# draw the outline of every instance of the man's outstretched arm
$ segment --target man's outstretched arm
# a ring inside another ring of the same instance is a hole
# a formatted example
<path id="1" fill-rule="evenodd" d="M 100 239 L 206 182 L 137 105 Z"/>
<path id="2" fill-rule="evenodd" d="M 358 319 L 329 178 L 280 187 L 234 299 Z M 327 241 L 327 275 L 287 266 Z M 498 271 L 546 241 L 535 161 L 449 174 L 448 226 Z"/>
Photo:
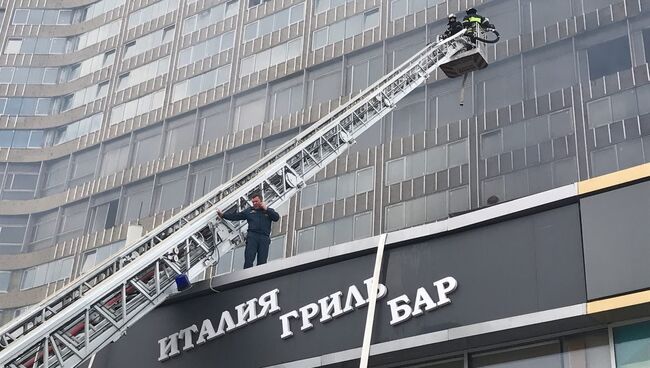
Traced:
<path id="1" fill-rule="evenodd" d="M 221 218 L 232 221 L 239 221 L 246 220 L 247 218 L 246 213 L 245 211 L 239 212 L 235 211 L 226 213 L 220 212 L 222 211 L 217 211 L 218 216 Z"/>

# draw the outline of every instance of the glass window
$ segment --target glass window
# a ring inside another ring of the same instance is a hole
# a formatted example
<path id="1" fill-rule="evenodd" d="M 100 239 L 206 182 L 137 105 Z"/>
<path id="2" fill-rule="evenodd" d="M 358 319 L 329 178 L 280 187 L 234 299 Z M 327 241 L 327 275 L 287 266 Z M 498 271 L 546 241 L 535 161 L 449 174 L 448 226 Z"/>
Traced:
<path id="1" fill-rule="evenodd" d="M 318 184 L 314 183 L 306 186 L 301 190 L 301 206 L 300 204 L 301 209 L 313 207 L 318 203 L 317 199 L 318 191 Z"/>
<path id="2" fill-rule="evenodd" d="M 281 236 L 278 236 L 271 238 L 271 242 L 269 248 L 268 261 L 284 258 L 284 251 L 285 235 Z"/>
<path id="3" fill-rule="evenodd" d="M 408 13 L 408 0 L 393 0 L 391 3 L 391 20 L 403 17 L 407 15 Z"/>
<path id="4" fill-rule="evenodd" d="M 356 193 L 362 193 L 370 191 L 374 189 L 374 167 L 370 167 L 365 169 L 359 170 L 357 172 Z"/>
<path id="5" fill-rule="evenodd" d="M 317 71 L 314 76 L 310 76 L 308 103 L 312 105 L 316 105 L 320 103 L 332 100 L 338 98 L 341 94 L 342 75 L 338 64 L 333 64 L 329 66 Z"/>
<path id="6" fill-rule="evenodd" d="M 0 67 L 0 83 L 12 83 L 12 82 L 14 75 L 14 70 L 17 68 L 11 67 Z"/>
<path id="7" fill-rule="evenodd" d="M 199 199 L 210 191 L 216 188 L 221 182 L 223 167 L 223 157 L 219 157 L 219 158 L 207 160 L 206 162 L 192 166 L 189 178 L 190 197 L 192 201 Z"/>
<path id="8" fill-rule="evenodd" d="M 386 214 L 385 231 L 393 231 L 399 229 L 404 228 L 405 224 L 405 203 L 399 203 L 394 205 L 386 207 L 385 214 Z"/>
<path id="9" fill-rule="evenodd" d="M 386 163 L 386 184 L 389 185 L 397 183 L 403 181 L 405 178 L 405 166 L 406 158 L 399 158 L 394 160 L 393 160 Z"/>
<path id="10" fill-rule="evenodd" d="M 625 36 L 590 47 L 587 51 L 589 68 L 589 75 L 592 80 L 620 71 L 631 68 L 631 59 L 628 36 Z"/>
<path id="11" fill-rule="evenodd" d="M 21 52 L 22 44 L 22 40 L 20 39 L 8 39 L 6 44 L 5 47 L 5 53 L 8 54 L 16 54 Z"/>
<path id="12" fill-rule="evenodd" d="M 265 116 L 265 108 L 264 97 L 263 97 L 250 101 L 236 102 L 234 127 L 235 131 L 243 130 L 263 123 Z"/>
<path id="13" fill-rule="evenodd" d="M 60 223 L 59 232 L 59 236 L 66 234 L 68 235 L 64 239 L 68 239 L 81 232 L 84 230 L 86 220 L 87 216 L 87 203 L 83 203 L 83 204 L 66 207 L 63 211 Z M 74 232 L 76 234 L 69 234 Z"/>
<path id="14" fill-rule="evenodd" d="M 16 9 L 14 13 L 14 17 L 12 23 L 13 24 L 27 24 L 27 20 L 29 15 L 29 9 Z"/>
<path id="15" fill-rule="evenodd" d="M 207 107 L 199 112 L 199 142 L 203 144 L 209 141 L 213 141 L 227 134 L 229 130 L 230 120 L 229 114 L 230 116 L 229 102 Z"/>
<path id="16" fill-rule="evenodd" d="M 7 271 L 0 271 L 0 293 L 4 293 L 8 291 L 9 289 L 11 274 L 11 272 Z"/>
<path id="17" fill-rule="evenodd" d="M 175 172 L 163 175 L 158 178 L 154 190 L 154 213 L 158 213 L 162 211 L 174 208 L 177 208 L 185 204 L 186 194 L 186 185 L 187 179 L 185 170 Z"/>
<path id="18" fill-rule="evenodd" d="M 314 238 L 315 230 L 314 226 L 309 228 L 303 229 L 298 231 L 296 239 L 297 251 L 298 254 L 303 252 L 310 251 L 314 249 Z"/>
<path id="19" fill-rule="evenodd" d="M 611 108 L 611 102 L 610 97 L 605 97 L 598 100 L 591 101 L 586 104 L 589 127 L 593 129 L 594 128 L 611 123 L 613 119 Z"/>
<path id="20" fill-rule="evenodd" d="M 169 155 L 176 152 L 187 149 L 193 146 L 195 141 L 195 124 L 194 115 L 190 115 L 189 117 L 182 119 L 182 121 L 176 121 L 169 124 L 165 146 L 165 155 Z"/>
<path id="21" fill-rule="evenodd" d="M 334 201 L 336 197 L 336 178 L 333 178 L 322 181 L 318 183 L 318 203 L 326 203 Z"/>
<path id="22" fill-rule="evenodd" d="M 620 327 L 613 328 L 615 354 L 616 360 L 616 368 L 630 368 L 646 366 L 650 364 L 650 349 L 647 348 L 650 346 L 650 321 L 643 322 Z"/>
<path id="23" fill-rule="evenodd" d="M 69 257 L 67 258 L 57 260 L 24 270 L 21 282 L 21 290 L 37 287 L 53 282 L 65 279 L 71 277 L 73 262 L 73 257 Z"/>
<path id="24" fill-rule="evenodd" d="M 331 246 L 334 244 L 334 222 L 327 222 L 317 225 L 315 228 L 315 238 L 314 245 L 315 249 L 319 249 Z"/>
<path id="25" fill-rule="evenodd" d="M 643 30 L 643 48 L 645 51 L 645 61 L 646 63 L 650 63 L 650 28 L 648 28 Z"/>
<path id="26" fill-rule="evenodd" d="M 119 199 L 115 199 L 106 203 L 102 203 L 90 208 L 90 220 L 89 225 L 92 232 L 110 228 L 115 226 L 116 222 Z"/>
<path id="27" fill-rule="evenodd" d="M 22 245 L 26 230 L 26 225 L 19 226 L 14 226 L 10 225 L 0 224 L 0 244 L 5 245 Z"/>
<path id="28" fill-rule="evenodd" d="M 272 87 L 271 97 L 270 98 L 270 106 L 271 110 L 270 114 L 270 118 L 273 119 L 298 111 L 303 108 L 303 88 L 302 81 L 293 81 L 289 85 L 282 83 Z"/>
<path id="29" fill-rule="evenodd" d="M 364 213 L 354 216 L 354 234 L 353 238 L 356 240 L 366 238 L 372 236 L 372 223 L 373 217 L 371 212 Z"/>
<path id="30" fill-rule="evenodd" d="M 572 44 L 569 42 L 560 42 L 559 44 L 547 47 L 542 50 L 524 56 L 524 77 L 526 98 L 531 98 L 553 92 L 576 83 L 575 62 L 575 54 L 572 50 Z"/>
<path id="31" fill-rule="evenodd" d="M 355 186 L 355 173 L 349 173 L 336 177 L 337 182 L 336 185 L 337 186 L 336 193 L 336 199 L 343 199 L 352 196 L 356 193 Z"/>
<path id="32" fill-rule="evenodd" d="M 239 10 L 238 1 L 234 0 L 226 3 L 222 3 L 211 8 L 205 10 L 200 13 L 191 16 L 185 19 L 183 23 L 183 27 L 182 31 L 184 35 L 188 34 L 230 17 L 237 15 Z"/>
<path id="33" fill-rule="evenodd" d="M 468 141 L 469 140 L 465 139 L 460 141 L 448 144 L 448 167 L 452 167 L 461 165 L 467 163 L 469 158 L 469 146 Z"/>
<path id="34" fill-rule="evenodd" d="M 92 179 L 95 175 L 96 166 L 98 155 L 98 149 L 92 149 L 83 152 L 77 153 L 72 157 L 72 177 L 71 179 L 75 181 L 75 185 L 82 182 Z"/>
<path id="35" fill-rule="evenodd" d="M 354 16 L 347 19 L 345 23 L 345 34 L 344 38 L 348 38 L 353 36 L 362 32 L 364 27 L 364 18 L 356 16 Z"/>
<path id="36" fill-rule="evenodd" d="M 312 49 L 316 50 L 328 44 L 328 28 L 324 28 L 319 30 L 314 31 L 313 35 L 312 44 Z"/>
<path id="37" fill-rule="evenodd" d="M 126 223 L 149 216 L 152 196 L 152 182 L 142 184 L 133 186 L 127 189 L 124 197 L 121 201 L 122 223 Z"/>
<path id="38" fill-rule="evenodd" d="M 374 9 L 364 13 L 364 17 L 363 30 L 366 30 L 379 26 L 379 11 L 378 9 Z M 347 29 L 346 32 L 347 34 Z"/>
<path id="39" fill-rule="evenodd" d="M 157 159 L 159 155 L 161 136 L 160 131 L 153 130 L 137 136 L 134 151 L 133 165 L 143 164 L 152 160 Z"/>
<path id="40" fill-rule="evenodd" d="M 100 176 L 106 176 L 124 169 L 128 164 L 128 160 L 130 148 L 129 139 L 125 138 L 105 145 L 103 151 L 100 169 Z"/>

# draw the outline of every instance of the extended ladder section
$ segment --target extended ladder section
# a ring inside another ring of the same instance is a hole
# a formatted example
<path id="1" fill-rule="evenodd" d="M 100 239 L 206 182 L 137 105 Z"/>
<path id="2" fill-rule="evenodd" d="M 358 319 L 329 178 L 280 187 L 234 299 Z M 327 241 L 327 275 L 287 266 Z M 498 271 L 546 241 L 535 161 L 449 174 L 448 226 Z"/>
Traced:
<path id="1" fill-rule="evenodd" d="M 396 103 L 425 82 L 430 74 L 441 65 L 449 62 L 461 50 L 465 49 L 467 42 L 463 31 L 443 41 L 430 44 L 368 88 L 229 181 L 211 192 L 113 257 L 77 279 L 65 288 L 7 325 L 0 332 L 0 367 L 18 368 L 49 367 L 75 367 L 105 346 L 126 333 L 126 329 L 164 301 L 167 296 L 176 292 L 175 278 L 183 273 L 193 280 L 208 276 L 205 271 L 218 262 L 219 256 L 244 243 L 242 226 L 216 219 L 217 210 L 240 210 L 250 205 L 249 196 L 253 193 L 262 193 L 267 203 L 277 205 L 287 200 L 303 187 L 306 181 L 347 149 L 359 135 L 395 108 Z"/>

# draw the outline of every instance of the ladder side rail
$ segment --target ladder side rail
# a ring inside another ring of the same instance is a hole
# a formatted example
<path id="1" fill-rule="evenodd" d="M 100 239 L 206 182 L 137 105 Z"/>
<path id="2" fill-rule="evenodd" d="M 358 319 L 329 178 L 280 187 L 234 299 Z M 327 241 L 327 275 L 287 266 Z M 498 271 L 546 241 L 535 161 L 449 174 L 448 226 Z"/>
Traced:
<path id="1" fill-rule="evenodd" d="M 167 252 L 169 247 L 152 247 L 157 250 L 154 253 L 150 251 L 140 256 L 143 257 L 141 261 L 131 263 L 121 270 L 118 273 L 129 278 L 136 275 L 141 269 L 143 264 L 151 263 L 152 260 L 156 260 L 163 256 Z M 170 239 L 162 241 L 165 243 L 178 243 L 191 234 L 198 231 L 198 228 L 204 227 L 202 221 L 201 222 L 192 226 L 182 228 L 178 231 L 170 235 Z M 113 285 L 99 285 L 99 287 L 94 288 L 86 294 L 86 299 L 98 298 L 110 291 Z M 226 202 L 234 200 L 236 198 L 237 203 L 240 203 L 240 194 L 234 192 L 225 198 Z M 206 217 L 213 218 L 216 211 L 212 205 L 213 210 L 204 212 L 200 217 L 204 218 Z M 406 69 L 394 76 L 390 82 L 393 83 L 411 69 Z M 414 88 L 426 80 L 426 76 L 423 80 L 416 84 L 414 83 L 412 89 L 403 91 L 402 97 L 409 93 Z M 258 184 L 256 183 L 250 183 L 250 185 L 242 187 L 250 187 L 245 189 L 244 192 L 248 192 L 250 188 L 255 188 Z M 279 165 L 271 165 L 271 170 L 277 170 L 285 164 L 283 162 Z M 389 109 L 385 109 L 384 113 L 374 121 L 379 119 L 389 112 L 392 108 L 391 106 Z M 367 98 L 365 102 L 369 99 L 378 95 L 381 91 L 378 91 Z M 80 311 L 73 308 L 66 314 L 75 313 Z M 332 152 L 331 157 L 336 157 L 341 152 Z M 57 316 L 57 320 L 51 324 L 57 324 L 61 318 L 65 318 Z M 312 171 L 320 170 L 321 166 L 318 167 L 314 166 Z M 420 59 L 417 66 L 423 69 Z M 313 143 L 314 139 L 311 140 L 303 144 L 308 144 Z M 358 131 L 356 135 L 361 134 L 362 131 Z M 358 106 L 364 101 L 357 103 Z M 330 123 L 335 125 L 339 122 Z M 293 189 L 297 192 L 297 187 Z M 428 68 L 432 70 L 436 68 Z M 353 109 L 353 113 L 357 110 Z M 282 150 L 282 146 L 281 148 L 277 150 Z M 341 151 L 338 149 L 334 151 Z"/>

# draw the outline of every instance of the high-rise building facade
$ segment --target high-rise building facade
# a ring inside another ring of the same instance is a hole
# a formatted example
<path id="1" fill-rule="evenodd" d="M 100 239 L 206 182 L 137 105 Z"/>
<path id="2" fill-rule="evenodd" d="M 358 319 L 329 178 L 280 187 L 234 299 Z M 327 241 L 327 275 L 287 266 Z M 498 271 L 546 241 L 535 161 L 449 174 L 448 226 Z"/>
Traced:
<path id="1" fill-rule="evenodd" d="M 267 0 L 145 0 L 57 1 L 1 0 L 0 7 L 0 303 L 3 324 L 123 247 L 128 225 L 140 223 L 147 231 L 251 164 L 379 78 L 443 32 L 449 12 L 462 16 L 466 8 L 474 6 L 501 30 L 501 42 L 488 47 L 489 68 L 468 75 L 464 106 L 459 105 L 461 82 L 438 72 L 360 139 L 355 146 L 311 181 L 298 196 L 278 209 L 282 217 L 272 231 L 271 260 L 442 219 L 491 204 L 518 198 L 650 161 L 650 25 L 648 0 Z M 226 273 L 243 267 L 243 248 L 222 257 L 216 273 Z"/>

